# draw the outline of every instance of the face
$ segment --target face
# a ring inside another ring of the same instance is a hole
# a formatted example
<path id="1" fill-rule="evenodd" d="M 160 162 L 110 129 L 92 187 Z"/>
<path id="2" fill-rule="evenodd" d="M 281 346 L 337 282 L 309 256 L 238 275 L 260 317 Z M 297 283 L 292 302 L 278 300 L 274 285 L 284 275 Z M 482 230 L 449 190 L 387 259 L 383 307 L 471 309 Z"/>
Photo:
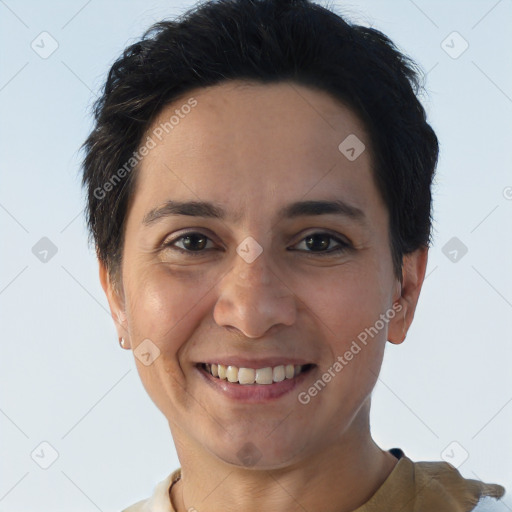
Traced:
<path id="1" fill-rule="evenodd" d="M 291 83 L 265 85 L 230 82 L 197 90 L 162 110 L 146 135 L 156 141 L 142 161 L 127 216 L 120 297 L 114 294 L 103 265 L 99 272 L 120 334 L 130 343 L 144 388 L 169 422 L 174 437 L 204 453 L 235 465 L 244 465 L 240 450 L 257 452 L 258 466 L 270 468 L 292 463 L 328 447 L 353 428 L 376 383 L 387 338 L 397 343 L 403 340 L 404 327 L 410 323 L 417 295 L 405 300 L 393 271 L 388 233 L 388 213 L 373 179 L 370 141 L 357 115 L 325 93 Z M 246 368 L 237 374 L 233 367 L 225 380 L 207 373 L 202 363 Z M 275 383 L 240 384 L 229 380 L 258 378 L 261 383 L 270 376 Z M 179 110 L 172 129 L 160 129 Z M 202 206 L 178 206 L 178 203 L 209 203 Z M 349 149 L 340 144 L 351 135 Z M 426 259 L 410 269 L 424 268 Z M 416 272 L 411 279 L 417 285 Z"/>

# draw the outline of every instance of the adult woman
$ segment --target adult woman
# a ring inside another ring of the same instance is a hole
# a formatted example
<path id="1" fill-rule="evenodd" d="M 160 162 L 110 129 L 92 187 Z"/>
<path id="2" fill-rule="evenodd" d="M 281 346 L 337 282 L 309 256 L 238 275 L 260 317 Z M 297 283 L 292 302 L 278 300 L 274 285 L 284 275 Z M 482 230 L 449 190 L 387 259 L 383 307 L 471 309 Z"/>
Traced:
<path id="1" fill-rule="evenodd" d="M 371 394 L 379 372 L 386 341 L 401 344 L 413 319 L 425 273 L 430 235 L 431 183 L 438 155 L 437 139 L 413 90 L 417 78 L 412 65 L 381 32 L 351 25 L 329 11 L 306 1 L 236 1 L 204 3 L 176 22 L 160 22 L 114 64 L 96 111 L 97 125 L 85 144 L 84 183 L 89 190 L 88 221 L 97 247 L 101 279 L 123 347 L 134 350 L 138 371 L 147 392 L 168 420 L 182 468 L 156 487 L 154 497 L 127 510 L 283 510 L 368 511 L 388 508 L 410 510 L 471 510 L 482 496 L 501 497 L 503 487 L 465 479 L 447 463 L 414 463 L 399 450 L 383 451 L 372 439 L 369 426 Z"/>

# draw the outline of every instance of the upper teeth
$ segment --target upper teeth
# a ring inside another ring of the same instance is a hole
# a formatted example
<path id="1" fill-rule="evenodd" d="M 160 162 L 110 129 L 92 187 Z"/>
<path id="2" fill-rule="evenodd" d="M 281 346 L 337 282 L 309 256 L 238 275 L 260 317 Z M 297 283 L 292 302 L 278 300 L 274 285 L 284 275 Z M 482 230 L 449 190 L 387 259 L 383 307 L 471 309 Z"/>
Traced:
<path id="1" fill-rule="evenodd" d="M 299 374 L 302 370 L 302 366 L 290 364 L 256 369 L 232 366 L 227 366 L 220 364 L 212 364 L 204 363 L 205 369 L 215 377 L 227 380 L 232 383 L 247 384 L 271 384 L 274 382 L 279 382 L 285 379 L 290 379 Z"/>

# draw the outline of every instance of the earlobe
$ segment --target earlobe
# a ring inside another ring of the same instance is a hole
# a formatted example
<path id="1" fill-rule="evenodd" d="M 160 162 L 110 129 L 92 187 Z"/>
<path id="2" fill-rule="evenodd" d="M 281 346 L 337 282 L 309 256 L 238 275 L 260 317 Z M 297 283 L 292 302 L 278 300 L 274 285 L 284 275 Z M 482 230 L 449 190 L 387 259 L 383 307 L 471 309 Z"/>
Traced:
<path id="1" fill-rule="evenodd" d="M 424 280 L 428 257 L 428 247 L 424 247 L 403 256 L 402 280 L 402 284 L 393 305 L 397 313 L 393 319 L 389 322 L 388 331 L 388 341 L 394 344 L 401 344 L 405 339 L 410 326 L 413 320 L 416 307 Z M 396 303 L 401 307 L 395 306 Z"/>
<path id="2" fill-rule="evenodd" d="M 119 340 L 123 339 L 122 348 L 131 349 L 127 329 L 127 318 L 124 309 L 123 301 L 116 290 L 112 282 L 106 265 L 98 258 L 100 282 L 108 301 L 112 318 L 114 321 Z"/>
<path id="3" fill-rule="evenodd" d="M 408 328 L 408 305 L 406 300 L 402 297 L 393 304 L 393 308 L 396 313 L 393 319 L 389 322 L 388 331 L 388 341 L 394 344 L 401 344 L 405 340 Z"/>

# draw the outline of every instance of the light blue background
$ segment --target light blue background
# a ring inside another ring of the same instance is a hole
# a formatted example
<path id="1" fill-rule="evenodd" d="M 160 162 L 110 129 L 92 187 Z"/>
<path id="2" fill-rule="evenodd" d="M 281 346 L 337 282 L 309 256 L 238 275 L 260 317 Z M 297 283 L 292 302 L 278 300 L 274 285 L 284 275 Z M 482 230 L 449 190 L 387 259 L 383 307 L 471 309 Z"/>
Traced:
<path id="1" fill-rule="evenodd" d="M 87 244 L 79 170 L 79 148 L 92 126 L 89 108 L 117 55 L 155 21 L 181 13 L 193 3 L 181 1 L 0 1 L 0 152 L 1 156 L 0 225 L 2 235 L 0 276 L 1 348 L 0 432 L 0 511 L 116 511 L 151 494 L 155 484 L 179 466 L 166 420 L 147 396 L 137 374 L 132 354 L 121 350 L 99 280 L 94 251 Z M 512 225 L 512 68 L 510 59 L 512 10 L 511 0 L 449 1 L 369 1 L 330 3 L 355 21 L 381 29 L 428 72 L 425 106 L 442 145 L 434 194 L 435 238 L 415 319 L 404 344 L 387 346 L 383 369 L 373 397 L 372 431 L 381 448 L 401 447 L 412 460 L 440 460 L 446 447 L 455 440 L 470 456 L 459 468 L 463 476 L 503 484 L 512 495 Z M 48 59 L 42 59 L 31 49 L 31 43 L 42 31 L 48 31 L 60 46 Z M 59 452 L 58 460 L 45 471 L 29 455 L 44 440 Z M 470 46 L 457 60 L 450 57 L 440 45 L 453 30 L 459 32 Z M 59 248 L 57 254 L 45 265 L 30 250 L 45 235 Z M 442 248 L 455 235 L 470 249 L 456 264 L 443 255 Z M 511 499 L 500 510 L 512 510 Z"/>

